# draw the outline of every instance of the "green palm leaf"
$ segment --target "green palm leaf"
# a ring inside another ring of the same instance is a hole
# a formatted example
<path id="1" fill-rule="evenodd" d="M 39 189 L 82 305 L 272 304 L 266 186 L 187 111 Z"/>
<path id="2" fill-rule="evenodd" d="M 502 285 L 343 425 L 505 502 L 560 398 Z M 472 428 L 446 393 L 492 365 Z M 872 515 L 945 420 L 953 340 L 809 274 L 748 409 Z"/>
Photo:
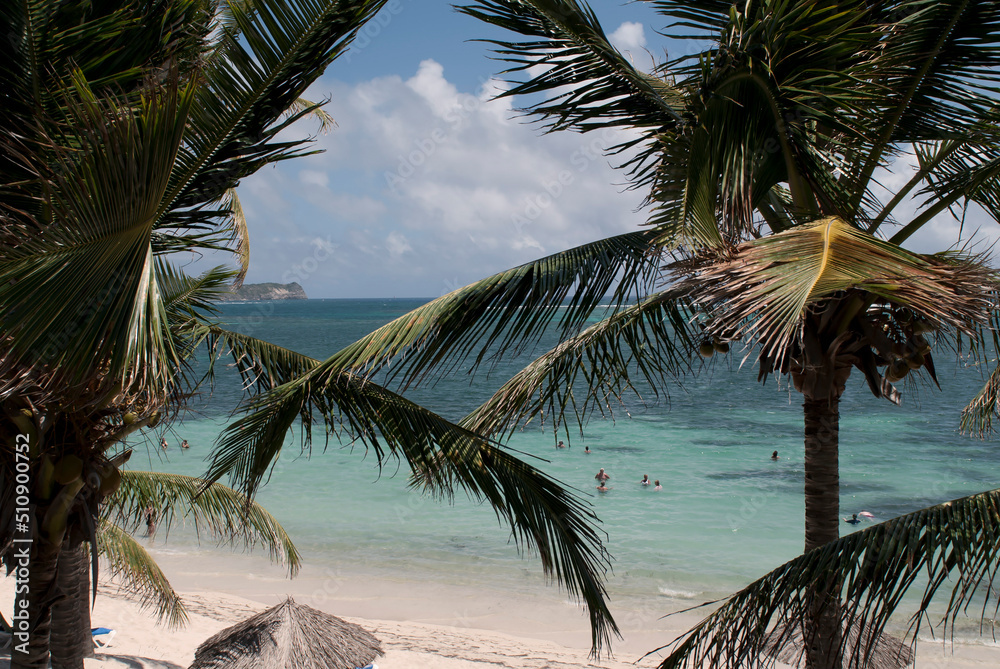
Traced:
<path id="1" fill-rule="evenodd" d="M 232 235 L 231 239 L 235 253 L 239 259 L 239 272 L 234 279 L 233 288 L 239 288 L 242 284 L 249 267 L 250 258 L 249 231 L 244 211 L 235 188 L 230 188 L 224 196 L 224 207 L 231 212 L 230 220 Z"/>
<path id="2" fill-rule="evenodd" d="M 640 129 L 640 137 L 623 141 L 611 150 L 619 152 L 648 143 L 656 134 L 676 126 L 684 110 L 679 94 L 667 80 L 639 71 L 611 45 L 591 8 L 576 0 L 480 0 L 476 4 L 458 7 L 460 11 L 528 38 L 520 42 L 485 40 L 497 46 L 498 59 L 511 65 L 503 74 L 528 73 L 534 75 L 528 80 L 511 82 L 515 85 L 500 96 L 541 95 L 543 99 L 526 110 L 544 122 L 548 130 L 572 129 L 583 132 L 623 127 Z M 648 146 L 626 162 L 636 176 L 649 177 L 654 151 Z M 533 74 L 533 69 L 541 69 L 541 74 Z"/>
<path id="3" fill-rule="evenodd" d="M 121 472 L 122 484 L 117 493 L 108 500 L 104 516 L 126 528 L 137 528 L 143 521 L 147 507 L 152 507 L 156 512 L 158 521 L 167 532 L 174 522 L 190 519 L 198 535 L 208 533 L 216 542 L 235 545 L 239 543 L 248 549 L 258 545 L 266 546 L 273 561 L 287 565 L 291 575 L 295 576 L 301 564 L 301 558 L 290 538 L 277 520 L 261 506 L 236 491 L 216 483 L 208 485 L 203 479 L 173 474 L 125 470 Z"/>
<path id="4" fill-rule="evenodd" d="M 150 244 L 153 222 L 184 133 L 186 113 L 193 99 L 192 90 L 168 86 L 164 91 L 146 93 L 137 109 L 108 100 L 98 100 L 78 72 L 74 98 L 69 99 L 69 123 L 75 130 L 73 136 L 58 137 L 59 149 L 56 173 L 48 177 L 53 185 L 44 202 L 52 217 L 43 232 L 0 250 L 0 299 L 5 315 L 2 332 L 12 338 L 12 353 L 4 362 L 30 368 L 35 365 L 55 367 L 68 372 L 61 382 L 86 382 L 98 375 L 110 378 L 126 388 L 134 385 L 159 395 L 169 383 L 169 368 L 177 362 L 167 337 Z"/>
<path id="5" fill-rule="evenodd" d="M 227 356 L 231 358 L 248 391 L 263 393 L 289 382 L 314 369 L 320 364 L 316 359 L 241 333 L 230 331 L 216 325 L 197 320 L 191 322 L 185 333 L 193 343 L 193 347 L 205 344 L 209 351 L 207 378 L 214 383 L 217 362 Z"/>
<path id="6" fill-rule="evenodd" d="M 507 353 L 518 353 L 536 341 L 556 319 L 562 336 L 572 334 L 606 300 L 615 308 L 632 295 L 646 293 L 651 286 L 658 268 L 659 255 L 650 232 L 633 232 L 582 245 L 499 273 L 454 291 L 398 318 L 343 349 L 317 367 L 313 374 L 335 373 L 339 370 L 377 370 L 398 356 L 405 355 L 393 374 L 401 376 L 405 385 L 416 381 L 444 363 L 454 367 L 469 356 L 474 356 L 473 369 L 487 360 L 497 361 Z M 604 296 L 613 290 L 610 300 Z"/>
<path id="7" fill-rule="evenodd" d="M 162 259 L 157 259 L 157 278 L 164 307 L 172 324 L 176 327 L 188 323 L 191 319 L 217 313 L 217 304 L 232 293 L 232 281 L 237 272 L 225 266 L 218 266 L 207 271 L 196 277 L 189 277 L 172 264 Z"/>
<path id="8" fill-rule="evenodd" d="M 675 378 L 689 370 L 691 356 L 700 343 L 691 322 L 691 312 L 685 308 L 684 294 L 676 291 L 666 291 L 646 297 L 638 304 L 622 310 L 566 340 L 535 360 L 507 382 L 488 400 L 463 419 L 462 425 L 479 434 L 496 435 L 513 432 L 517 427 L 540 415 L 551 421 L 551 430 L 556 431 L 567 422 L 566 413 L 572 412 L 581 431 L 592 410 L 613 413 L 612 404 L 621 401 L 624 391 L 629 389 L 639 394 L 636 383 L 641 378 L 653 393 L 659 393 L 664 378 Z"/>
<path id="9" fill-rule="evenodd" d="M 891 237 L 891 242 L 901 244 L 936 215 L 953 207 L 967 208 L 974 203 L 980 206 L 995 220 L 1000 220 L 1000 151 L 997 147 L 997 131 L 992 128 L 973 134 L 967 140 L 918 144 L 915 148 L 919 167 L 918 175 L 923 175 L 923 187 L 914 196 L 918 198 L 924 198 L 917 215 Z"/>
<path id="10" fill-rule="evenodd" d="M 217 352 L 228 349 L 248 384 L 259 393 L 246 407 L 249 413 L 226 428 L 213 452 L 213 458 L 205 479 L 210 482 L 226 475 L 251 498 L 280 453 L 297 418 L 302 424 L 304 445 L 311 444 L 312 423 L 319 417 L 329 432 L 343 439 L 357 440 L 373 451 L 380 466 L 391 458 L 402 459 L 410 469 L 415 483 L 438 495 L 451 496 L 459 488 L 477 500 L 488 500 L 501 520 L 509 525 L 519 546 L 538 553 L 545 572 L 586 602 L 591 620 L 595 652 L 606 646 L 618 629 L 606 605 L 603 578 L 609 559 L 592 524 L 597 520 L 589 506 L 540 471 L 514 457 L 473 432 L 411 402 L 364 377 L 345 371 L 316 373 L 315 360 L 246 336 L 211 327 L 202 332 Z"/>
<path id="11" fill-rule="evenodd" d="M 878 55 L 883 76 L 878 83 L 885 86 L 884 102 L 872 107 L 872 117 L 879 119 L 879 135 L 867 154 L 858 152 L 858 164 L 847 171 L 857 173 L 859 187 L 865 187 L 894 142 L 935 139 L 964 139 L 968 133 L 969 119 L 997 119 L 995 91 L 1000 82 L 1000 55 L 994 46 L 995 36 L 1000 28 L 1000 9 L 991 3 L 950 0 L 928 4 L 917 0 L 902 0 L 891 3 L 879 3 L 876 10 L 894 26 Z"/>
<path id="12" fill-rule="evenodd" d="M 124 588 L 132 595 L 137 596 L 143 608 L 156 608 L 158 620 L 165 621 L 172 628 L 182 627 L 188 620 L 187 613 L 180 597 L 173 589 L 166 577 L 153 558 L 134 538 L 110 521 L 102 519 L 97 527 L 96 544 L 98 553 L 108 560 L 111 576 L 120 579 Z"/>
<path id="13" fill-rule="evenodd" d="M 304 109 L 278 122 L 329 64 L 346 49 L 359 28 L 380 9 L 386 0 L 249 0 L 228 4 L 223 30 L 215 53 L 202 73 L 203 83 L 198 87 L 183 151 L 179 154 L 169 187 L 156 214 L 158 228 L 196 229 L 215 226 L 216 212 L 198 210 L 204 203 L 217 201 L 241 179 L 271 162 L 307 154 L 297 149 L 304 141 L 273 142 L 279 132 L 312 110 Z"/>
<path id="14" fill-rule="evenodd" d="M 1000 348 L 1000 314 L 995 310 L 991 318 L 990 329 L 992 333 L 992 346 L 993 358 L 988 355 L 986 346 L 976 346 L 977 342 L 973 339 L 969 357 L 981 369 L 993 368 L 984 385 L 972 400 L 963 408 L 960 427 L 963 432 L 982 438 L 989 436 L 995 430 L 993 421 L 996 416 L 1000 416 L 1000 367 L 996 353 Z"/>
<path id="15" fill-rule="evenodd" d="M 857 627 L 865 632 L 858 638 L 854 657 L 845 657 L 845 666 L 866 667 L 885 628 L 911 586 L 918 581 L 927 583 L 909 623 L 914 644 L 923 623 L 930 623 L 930 605 L 942 588 L 947 595 L 946 611 L 942 620 L 944 636 L 954 629 L 955 619 L 972 605 L 978 606 L 985 623 L 992 615 L 984 598 L 991 594 L 1000 556 L 1000 490 L 993 490 L 917 511 L 851 534 L 791 560 L 725 600 L 724 604 L 681 638 L 653 653 L 672 647 L 670 655 L 659 665 L 660 669 L 703 666 L 734 667 L 770 666 L 773 661 L 765 655 L 788 640 L 782 636 L 802 627 L 802 620 L 810 609 L 817 584 L 832 582 L 843 583 L 838 610 L 843 629 Z M 843 635 L 842 650 L 849 637 Z"/>

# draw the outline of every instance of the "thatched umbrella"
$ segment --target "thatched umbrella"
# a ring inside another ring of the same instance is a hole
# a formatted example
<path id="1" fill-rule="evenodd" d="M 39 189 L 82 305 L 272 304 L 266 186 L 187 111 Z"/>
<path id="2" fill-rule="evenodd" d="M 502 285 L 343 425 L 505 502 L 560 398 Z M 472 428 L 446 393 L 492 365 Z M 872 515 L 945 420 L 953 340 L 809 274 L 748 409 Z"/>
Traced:
<path id="1" fill-rule="evenodd" d="M 805 645 L 801 623 L 773 630 L 768 635 L 764 653 L 783 663 L 802 669 L 806 668 Z M 845 666 L 861 666 L 879 669 L 902 669 L 914 661 L 912 649 L 894 636 L 882 633 L 868 652 L 869 656 L 867 665 L 860 662 L 856 665 L 845 661 Z M 871 633 L 868 629 L 862 630 L 859 621 L 855 620 L 851 626 L 845 649 L 845 657 L 850 657 L 856 650 L 863 654 L 872 644 Z"/>
<path id="2" fill-rule="evenodd" d="M 288 597 L 284 602 L 229 628 L 223 630 L 199 645 L 191 669 L 355 669 L 368 664 L 383 653 L 379 642 L 371 633 L 359 626 L 313 608 L 295 603 L 292 597 Z"/>

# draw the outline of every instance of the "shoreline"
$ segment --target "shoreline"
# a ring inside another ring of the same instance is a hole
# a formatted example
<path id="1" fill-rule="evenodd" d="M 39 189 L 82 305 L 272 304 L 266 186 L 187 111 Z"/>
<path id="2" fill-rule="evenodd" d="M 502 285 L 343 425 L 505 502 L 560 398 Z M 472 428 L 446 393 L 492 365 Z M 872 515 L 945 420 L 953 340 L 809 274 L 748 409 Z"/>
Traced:
<path id="1" fill-rule="evenodd" d="M 386 656 L 377 660 L 380 669 L 547 669 L 656 667 L 659 655 L 638 661 L 647 652 L 669 642 L 701 619 L 697 612 L 663 618 L 662 600 L 636 610 L 611 601 L 611 607 L 625 638 L 612 644 L 613 657 L 596 661 L 589 657 L 590 639 L 587 613 L 553 585 L 532 596 L 495 590 L 488 584 L 474 588 L 392 579 L 367 579 L 362 571 L 326 570 L 305 565 L 297 578 L 288 580 L 282 567 L 271 565 L 265 557 L 204 550 L 192 553 L 154 550 L 155 557 L 188 607 L 191 619 L 185 629 L 171 630 L 156 624 L 154 616 L 102 578 L 91 624 L 117 630 L 111 646 L 86 662 L 88 669 L 184 669 L 193 661 L 195 648 L 208 637 L 292 595 L 297 602 L 331 613 L 364 627 L 381 639 Z M 956 643 L 952 646 L 920 640 L 916 669 L 976 669 L 1000 665 L 1000 649 L 985 636 L 983 644 Z M 8 610 L 13 596 L 13 578 L 0 579 L 0 606 Z M 0 654 L 0 669 L 9 666 L 7 655 Z"/>

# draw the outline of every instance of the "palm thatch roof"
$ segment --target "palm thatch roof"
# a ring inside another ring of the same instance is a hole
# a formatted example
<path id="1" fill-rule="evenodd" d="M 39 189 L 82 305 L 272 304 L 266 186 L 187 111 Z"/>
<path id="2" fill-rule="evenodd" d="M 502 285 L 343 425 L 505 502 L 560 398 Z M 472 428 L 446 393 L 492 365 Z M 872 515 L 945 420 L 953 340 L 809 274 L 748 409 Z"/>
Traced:
<path id="1" fill-rule="evenodd" d="M 856 619 L 850 626 L 850 633 L 844 649 L 844 657 L 854 659 L 844 661 L 844 665 L 850 667 L 864 667 L 874 669 L 901 669 L 913 663 L 914 659 L 912 648 L 893 636 L 883 632 L 873 644 L 870 630 L 864 628 Z M 771 631 L 765 643 L 765 654 L 798 669 L 806 669 L 805 644 L 802 625 L 794 623 Z"/>
<path id="2" fill-rule="evenodd" d="M 383 653 L 379 641 L 364 628 L 310 607 L 298 604 L 289 596 L 284 602 L 220 632 L 207 640 L 197 649 L 191 669 L 354 669 L 368 664 Z"/>

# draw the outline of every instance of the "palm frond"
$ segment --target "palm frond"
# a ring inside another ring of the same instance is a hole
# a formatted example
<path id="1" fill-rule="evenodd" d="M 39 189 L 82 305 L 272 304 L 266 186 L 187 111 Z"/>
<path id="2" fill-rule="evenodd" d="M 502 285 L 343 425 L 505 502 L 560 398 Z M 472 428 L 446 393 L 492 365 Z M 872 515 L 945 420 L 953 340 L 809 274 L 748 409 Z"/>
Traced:
<path id="1" fill-rule="evenodd" d="M 1000 82 L 1000 55 L 995 46 L 995 36 L 1000 28 L 1000 9 L 995 4 L 952 0 L 928 4 L 919 0 L 900 0 L 896 2 L 880 3 L 875 7 L 888 22 L 876 57 L 882 75 L 879 79 L 886 93 L 883 102 L 872 107 L 870 116 L 880 119 L 879 137 L 866 154 L 860 154 L 857 166 L 848 170 L 859 175 L 858 186 L 866 184 L 879 166 L 892 143 L 925 140 L 963 139 L 967 134 L 971 119 L 997 119 L 995 93 Z"/>
<path id="2" fill-rule="evenodd" d="M 96 544 L 98 553 L 108 560 L 111 576 L 122 581 L 122 585 L 132 596 L 138 596 L 142 608 L 155 608 L 159 622 L 166 621 L 171 628 L 181 628 L 188 620 L 187 612 L 180 597 L 173 589 L 165 575 L 148 552 L 131 536 L 113 523 L 106 519 L 101 519 L 98 527 Z"/>
<path id="3" fill-rule="evenodd" d="M 172 264 L 162 259 L 157 259 L 157 278 L 164 307 L 172 324 L 182 323 L 198 314 L 214 314 L 217 310 L 217 303 L 231 293 L 231 282 L 236 272 L 228 267 L 220 266 L 207 270 L 197 277 L 189 277 Z"/>
<path id="4" fill-rule="evenodd" d="M 322 109 L 322 103 L 316 103 L 301 97 L 294 101 L 285 115 L 287 117 L 301 113 L 305 113 L 311 116 L 316 120 L 320 122 L 320 130 L 323 134 L 330 132 L 336 128 L 337 124 L 334 118 L 329 113 Z"/>
<path id="5" fill-rule="evenodd" d="M 301 558 L 290 538 L 277 520 L 261 506 L 236 491 L 217 483 L 206 485 L 206 480 L 174 474 L 123 470 L 122 484 L 117 493 L 108 500 L 104 516 L 127 528 L 137 528 L 143 521 L 147 507 L 155 510 L 158 523 L 168 532 L 173 523 L 190 519 L 198 534 L 207 533 L 217 543 L 230 545 L 241 544 L 246 550 L 261 544 L 268 549 L 271 559 L 280 564 L 287 565 L 290 575 L 295 576 L 301 564 Z"/>
<path id="6" fill-rule="evenodd" d="M 801 630 L 805 619 L 816 606 L 816 592 L 829 583 L 842 583 L 840 597 L 827 605 L 836 608 L 843 629 L 860 629 L 853 656 L 845 656 L 845 667 L 866 668 L 892 615 L 899 609 L 908 590 L 917 580 L 927 583 L 909 623 L 914 645 L 923 623 L 931 624 L 931 604 L 943 589 L 947 599 L 942 621 L 944 635 L 953 634 L 957 616 L 976 606 L 985 625 L 991 625 L 998 608 L 990 605 L 1000 554 L 1000 490 L 993 490 L 917 511 L 848 535 L 791 560 L 730 597 L 721 606 L 686 634 L 652 653 L 672 648 L 669 656 L 658 666 L 662 669 L 685 667 L 748 667 L 771 666 L 774 660 L 765 654 L 785 644 L 792 630 Z M 843 651 L 851 640 L 845 633 L 840 643 Z"/>
<path id="7" fill-rule="evenodd" d="M 197 100 L 193 107 L 183 150 L 179 156 L 166 193 L 157 214 L 157 228 L 186 230 L 213 229 L 217 222 L 217 212 L 199 209 L 205 203 L 218 201 L 237 181 L 269 163 L 307 154 L 300 149 L 304 140 L 279 142 L 274 139 L 284 129 L 311 110 L 304 110 L 279 120 L 326 67 L 346 49 L 359 28 L 379 10 L 386 0 L 248 0 L 228 5 L 219 45 L 203 71 L 203 81 L 197 90 Z"/>
<path id="8" fill-rule="evenodd" d="M 223 202 L 224 208 L 229 210 L 231 214 L 230 220 L 231 236 L 232 243 L 235 247 L 235 253 L 238 257 L 240 270 L 233 279 L 233 288 L 239 288 L 242 284 L 249 269 L 250 257 L 249 232 L 244 211 L 235 188 L 231 188 L 226 191 Z"/>
<path id="9" fill-rule="evenodd" d="M 1000 151 L 997 133 L 993 127 L 980 132 L 970 131 L 968 137 L 959 142 L 920 143 L 915 146 L 919 173 L 924 174 L 923 187 L 915 194 L 916 198 L 923 198 L 917 214 L 892 236 L 891 241 L 901 243 L 939 213 L 954 207 L 964 209 L 974 202 L 996 221 L 1000 221 Z"/>
<path id="10" fill-rule="evenodd" d="M 190 322 L 185 332 L 194 347 L 205 344 L 208 350 L 208 368 L 206 372 L 207 379 L 214 383 L 217 362 L 228 356 L 242 378 L 245 390 L 252 393 L 264 393 L 296 379 L 316 368 L 321 363 L 313 358 L 244 334 L 227 330 L 217 325 L 198 320 Z"/>
<path id="11" fill-rule="evenodd" d="M 538 416 L 551 421 L 551 430 L 556 431 L 568 423 L 567 412 L 572 412 L 581 431 L 591 411 L 612 412 L 614 402 L 621 402 L 623 393 L 628 389 L 641 396 L 635 384 L 641 378 L 653 394 L 658 394 L 665 378 L 676 378 L 689 370 L 691 356 L 700 343 L 692 326 L 691 313 L 685 306 L 684 294 L 669 290 L 645 298 L 630 308 L 624 309 L 564 341 L 531 363 L 507 382 L 488 400 L 463 419 L 462 425 L 479 434 L 499 436 Z M 577 385 L 582 375 L 583 386 Z"/>
<path id="12" fill-rule="evenodd" d="M 683 282 L 694 304 L 711 317 L 710 332 L 757 344 L 763 356 L 780 358 L 793 340 L 811 305 L 850 289 L 862 290 L 897 305 L 902 305 L 937 324 L 975 335 L 991 308 L 991 295 L 996 279 L 985 263 L 946 256 L 919 256 L 871 236 L 834 217 L 804 225 L 742 245 L 730 259 L 707 258 L 689 263 L 677 263 L 675 270 L 690 273 Z"/>
<path id="13" fill-rule="evenodd" d="M 960 428 L 963 432 L 970 433 L 981 438 L 985 438 L 994 432 L 993 419 L 1000 415 L 1000 365 L 996 365 L 995 358 L 992 362 L 995 366 L 984 385 L 976 395 L 962 410 Z"/>
<path id="14" fill-rule="evenodd" d="M 52 221 L 45 225 L 43 234 L 34 235 L 0 250 L 0 302 L 4 310 L 3 332 L 10 337 L 13 354 L 6 361 L 27 368 L 47 366 L 62 369 L 64 382 L 83 382 L 101 375 L 127 388 L 133 384 L 154 392 L 164 392 L 175 357 L 166 332 L 150 244 L 153 221 L 184 133 L 186 114 L 193 99 L 192 90 L 169 86 L 164 90 L 147 92 L 138 106 L 97 98 L 77 72 L 74 97 L 67 100 L 72 135 L 58 138 L 53 144 L 59 148 L 54 173 L 46 173 L 47 166 L 35 165 L 52 185 L 44 200 Z"/>
<path id="15" fill-rule="evenodd" d="M 544 123 L 548 131 L 568 129 L 584 132 L 613 128 L 636 128 L 639 135 L 608 149 L 619 153 L 636 146 L 648 145 L 624 163 L 641 182 L 648 177 L 655 151 L 647 144 L 655 135 L 674 127 L 682 120 L 681 96 L 667 80 L 639 71 L 611 45 L 593 12 L 586 3 L 575 0 L 479 0 L 476 4 L 459 7 L 459 11 L 527 38 L 520 42 L 483 40 L 496 46 L 497 59 L 511 65 L 502 73 L 506 75 L 530 74 L 528 81 L 513 81 L 513 87 L 501 93 L 501 97 L 525 95 L 540 96 L 544 99 L 531 105 L 526 111 Z"/>
<path id="16" fill-rule="evenodd" d="M 609 565 L 607 554 L 593 525 L 597 520 L 588 506 L 542 472 L 511 455 L 484 438 L 358 375 L 341 372 L 306 376 L 258 396 L 248 405 L 249 413 L 226 428 L 216 446 L 206 480 L 214 481 L 226 475 L 249 496 L 253 496 L 271 465 L 279 457 L 296 418 L 301 420 L 305 447 L 311 443 L 312 422 L 320 415 L 329 433 L 358 441 L 373 451 L 380 466 L 391 458 L 404 460 L 418 485 L 442 496 L 451 496 L 459 488 L 475 499 L 489 501 L 500 519 L 508 524 L 520 548 L 538 553 L 545 573 L 558 581 L 571 595 L 584 599 L 590 616 L 594 650 L 598 655 L 618 629 L 607 607 L 603 577 Z"/>
<path id="17" fill-rule="evenodd" d="M 553 321 L 557 321 L 561 338 L 573 334 L 606 300 L 614 310 L 631 296 L 647 293 L 657 274 L 660 255 L 652 241 L 654 234 L 650 231 L 639 231 L 596 241 L 536 260 L 491 276 L 452 292 L 398 318 L 338 352 L 319 366 L 314 374 L 334 373 L 340 370 L 375 371 L 397 356 L 403 356 L 400 364 L 392 373 L 401 377 L 404 385 L 418 381 L 434 369 L 448 364 L 451 369 L 473 355 L 473 370 L 488 360 L 496 362 L 509 353 L 517 354 L 536 342 Z"/>

